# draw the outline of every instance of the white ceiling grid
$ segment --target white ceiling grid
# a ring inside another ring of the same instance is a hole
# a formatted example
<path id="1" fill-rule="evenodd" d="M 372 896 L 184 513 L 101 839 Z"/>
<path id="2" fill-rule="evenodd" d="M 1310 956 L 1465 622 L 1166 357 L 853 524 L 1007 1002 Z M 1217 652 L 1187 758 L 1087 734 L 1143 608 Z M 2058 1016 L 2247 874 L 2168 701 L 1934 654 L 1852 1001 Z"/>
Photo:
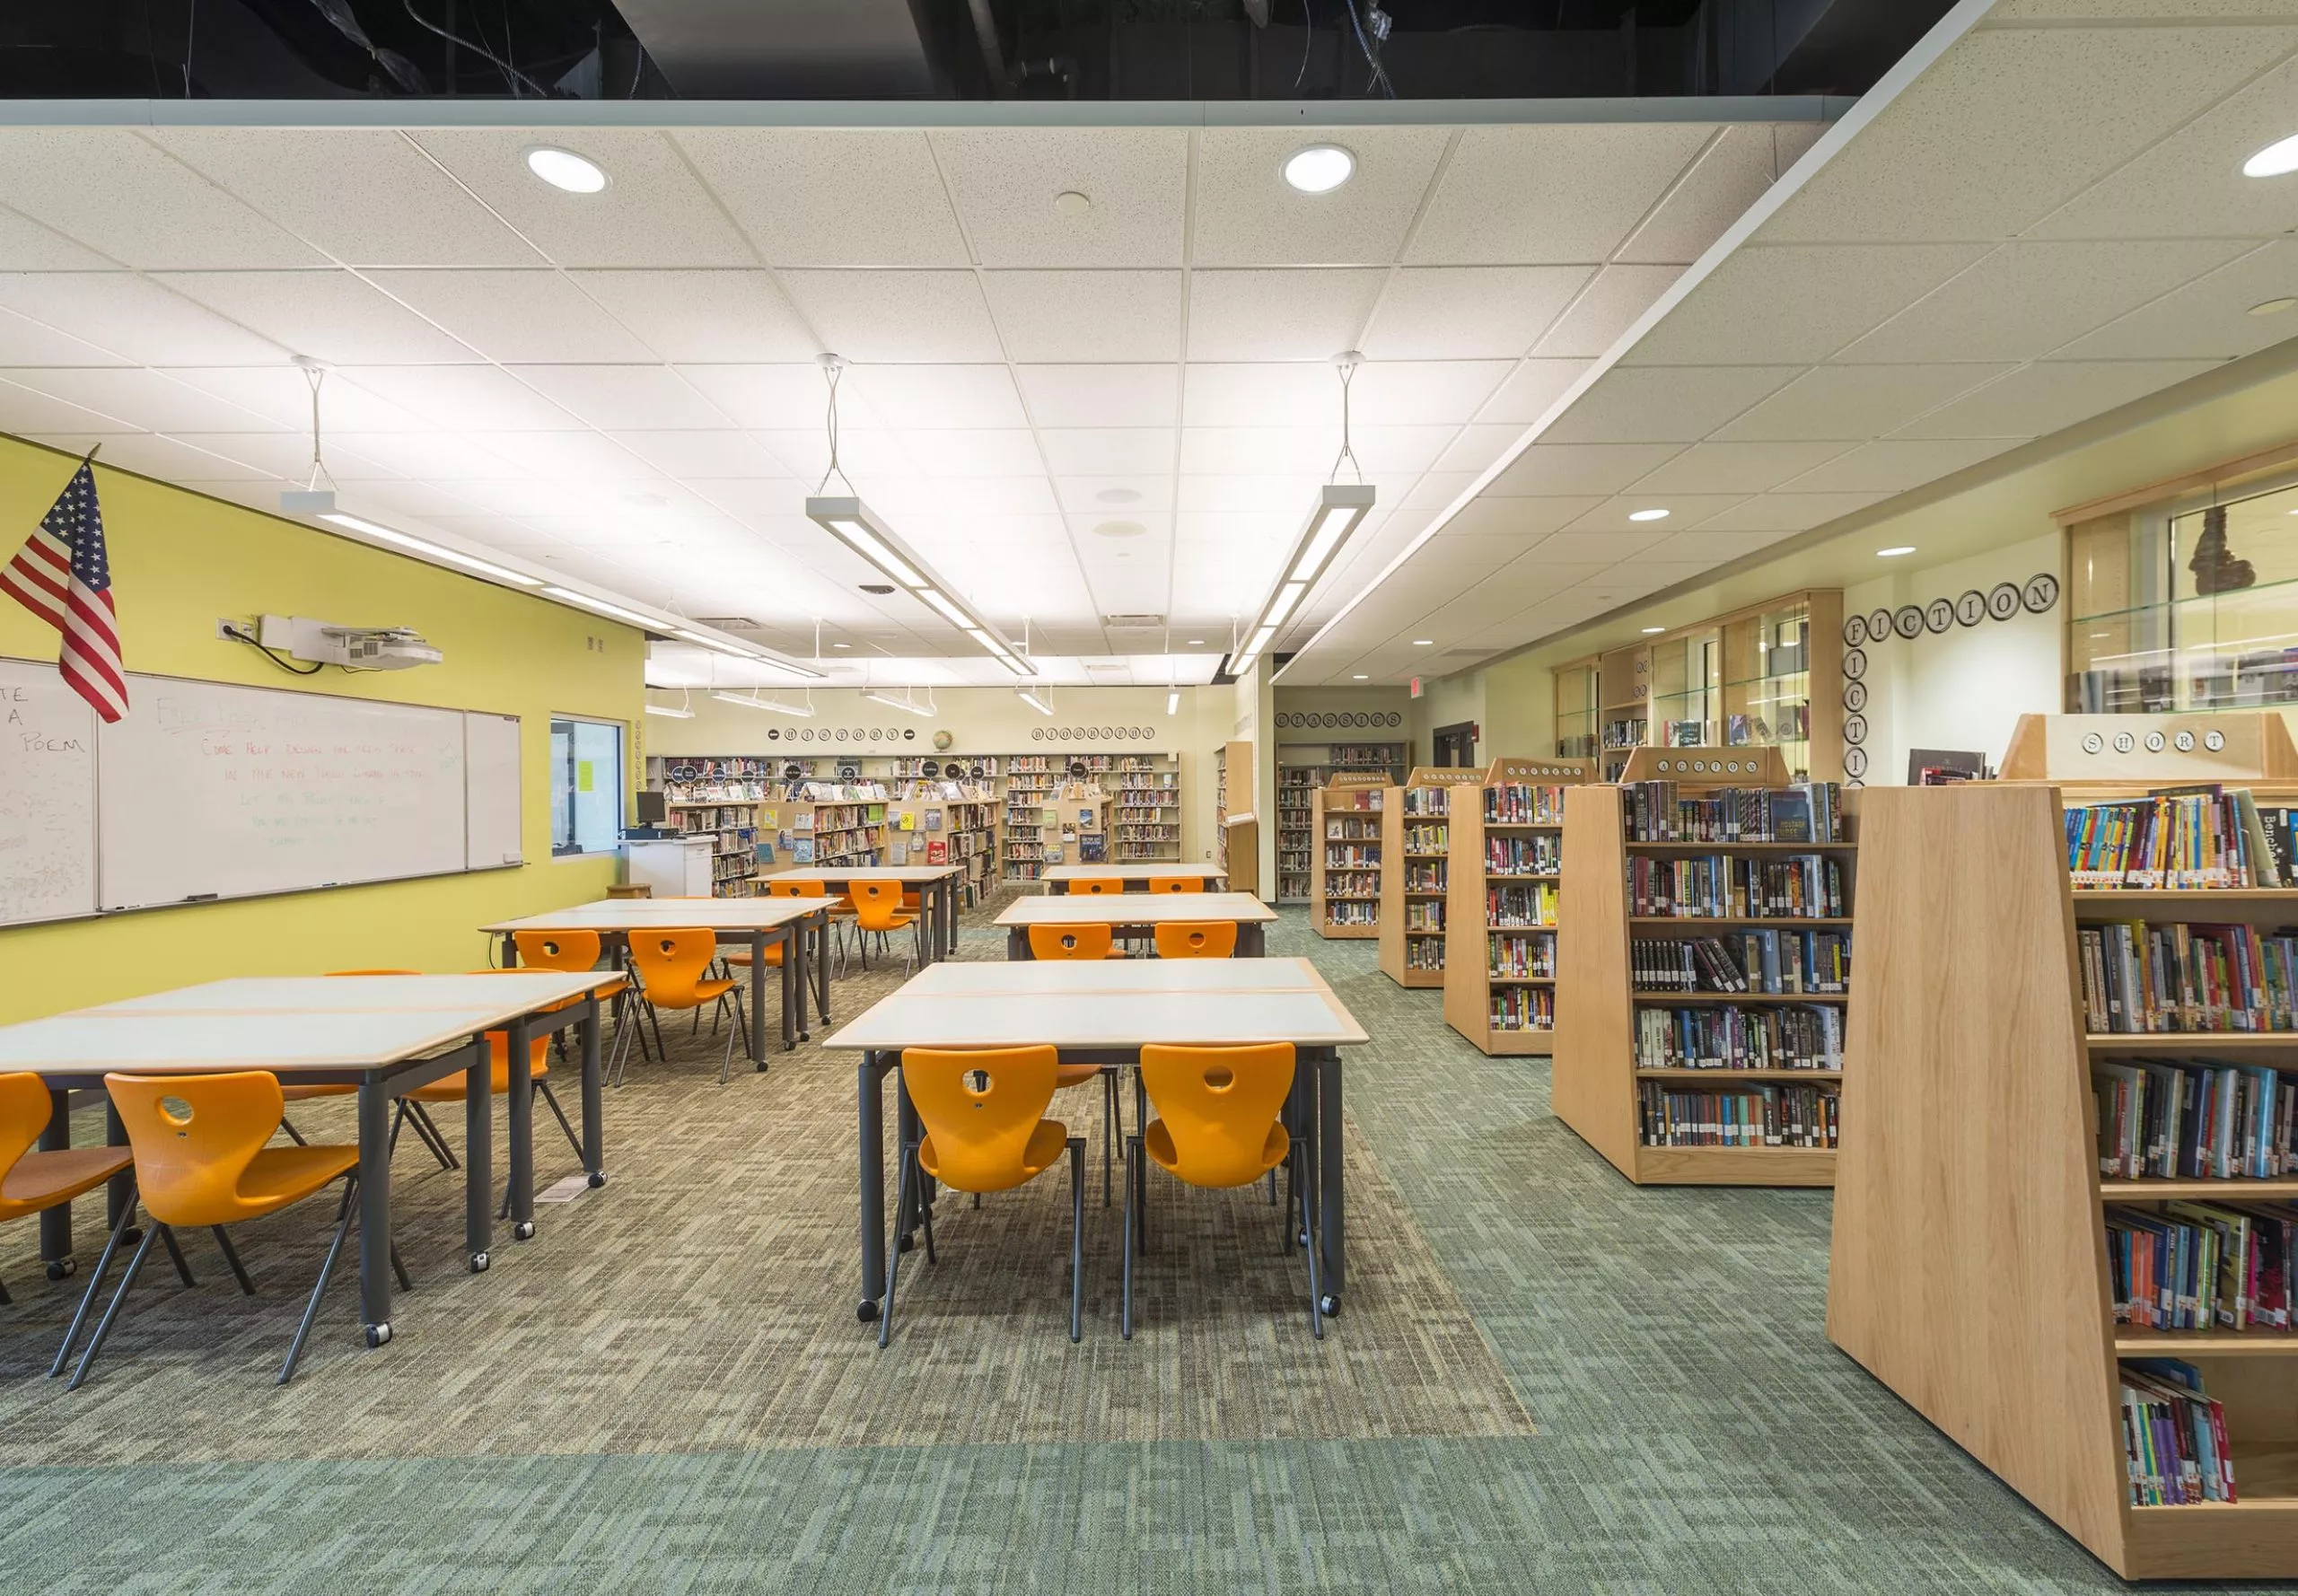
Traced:
<path id="1" fill-rule="evenodd" d="M 1528 644 L 2298 333 L 2298 317 L 2250 316 L 2250 306 L 2298 292 L 2298 247 L 2289 243 L 2294 178 L 2261 182 L 2238 174 L 2249 153 L 2298 129 L 2298 0 L 2006 0 L 1952 15 L 1934 60 L 1908 63 L 1907 82 L 1879 90 L 1725 250 L 1700 263 L 1675 300 L 1566 407 L 1557 403 L 1577 373 L 1551 373 L 1521 452 L 1428 532 L 1428 516 L 1380 563 L 1354 562 L 1338 618 L 1327 618 L 1285 674 L 1293 682 L 1392 678 L 1428 661 L 1415 637 L 1492 651 Z M 1645 505 L 1670 509 L 1665 522 L 1631 526 L 1627 513 Z"/>

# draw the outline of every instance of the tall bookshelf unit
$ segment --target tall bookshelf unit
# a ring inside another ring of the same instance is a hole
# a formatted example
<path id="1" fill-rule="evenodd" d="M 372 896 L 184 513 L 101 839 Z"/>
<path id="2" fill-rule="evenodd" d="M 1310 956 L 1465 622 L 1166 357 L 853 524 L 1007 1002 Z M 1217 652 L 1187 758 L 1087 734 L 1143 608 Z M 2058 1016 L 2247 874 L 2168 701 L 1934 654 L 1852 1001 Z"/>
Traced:
<path id="1" fill-rule="evenodd" d="M 1279 765 L 1276 809 L 1278 900 L 1279 904 L 1306 904 L 1310 902 L 1313 853 L 1316 838 L 1313 812 L 1314 794 L 1323 777 L 1320 767 Z"/>
<path id="2" fill-rule="evenodd" d="M 1474 794 L 1484 775 L 1478 768 L 1415 767 L 1402 786 L 1388 789 L 1383 797 L 1378 932 L 1380 969 L 1406 988 L 1439 988 L 1444 985 L 1449 869 L 1448 809 L 1455 788 Z"/>
<path id="3" fill-rule="evenodd" d="M 873 866 L 881 864 L 889 808 L 884 789 L 875 784 L 810 781 L 798 784 L 798 798 L 772 800 L 759 810 L 759 827 L 776 831 L 778 864 L 798 866 Z M 787 849 L 777 846 L 781 836 L 790 838 Z"/>
<path id="4" fill-rule="evenodd" d="M 1592 781 L 1595 760 L 1499 759 L 1479 775 L 1479 785 L 1451 794 L 1443 1012 L 1447 1023 L 1488 1056 L 1548 1055 L 1552 1050 L 1557 946 L 1563 932 L 1555 910 L 1560 875 L 1565 787 Z M 1517 923 L 1539 918 L 1545 903 L 1547 925 Z"/>
<path id="5" fill-rule="evenodd" d="M 771 795 L 773 763 L 766 759 L 744 756 L 654 757 L 646 760 L 647 786 L 662 792 L 671 821 L 682 835 L 711 837 L 714 897 L 747 897 L 759 891 L 762 872 L 757 853 L 759 841 L 774 841 L 769 821 L 762 830 L 759 806 Z"/>
<path id="6" fill-rule="evenodd" d="M 1591 785 L 1566 790 L 1560 916 L 1572 934 L 1559 939 L 1552 1111 L 1628 1178 L 1639 1184 L 1825 1186 L 1833 1184 L 1837 1150 L 1805 1146 L 1653 1146 L 1643 1143 L 1640 1106 L 1646 1082 L 1663 1091 L 1838 1087 L 1844 1072 L 1815 1069 L 1638 1068 L 1636 1046 L 1640 1012 L 1846 1005 L 1847 995 L 1771 995 L 1638 990 L 1632 973 L 1631 941 L 1691 938 L 1754 930 L 1849 932 L 1852 917 L 1632 918 L 1626 877 L 1638 855 L 1661 860 L 1722 855 L 1735 860 L 1815 855 L 1839 861 L 1853 906 L 1856 825 L 1853 794 L 1842 794 L 1846 840 L 1839 842 L 1644 842 L 1628 840 L 1624 787 Z M 1777 748 L 1637 749 L 1624 769 L 1625 782 L 1673 781 L 1690 797 L 1703 789 L 1785 786 L 1786 772 Z M 1862 947 L 1853 968 L 1872 955 Z"/>
<path id="7" fill-rule="evenodd" d="M 889 802 L 885 833 L 886 864 L 954 864 L 964 867 L 963 881 L 970 901 L 978 902 L 994 882 L 998 864 L 997 837 L 1003 802 L 987 783 L 933 780 L 904 782 L 904 795 Z"/>
<path id="8" fill-rule="evenodd" d="M 1382 808 L 1388 781 L 1382 773 L 1364 772 L 1338 775 L 1329 785 L 1316 790 L 1312 811 L 1318 842 L 1311 862 L 1311 928 L 1329 940 L 1370 940 L 1379 936 Z"/>
<path id="9" fill-rule="evenodd" d="M 2298 890 L 2075 890 L 2068 872 L 2063 805 L 2203 781 L 2250 788 L 2261 802 L 2298 802 L 2298 755 L 2278 715 L 2232 714 L 2023 717 L 2004 766 L 2036 779 L 1933 788 L 1876 788 L 1864 794 L 1864 870 L 1841 1147 L 1834 1208 L 1828 1323 L 1829 1338 L 2125 1579 L 2292 1580 L 2298 1565 L 2298 1332 L 2143 1330 L 2114 1322 L 2103 1206 L 2298 1198 L 2298 1179 L 2124 1179 L 2101 1176 L 2092 1065 L 2108 1057 L 2219 1058 L 2298 1067 L 2298 1032 L 2085 1034 L 2076 930 L 2083 922 L 2136 919 L 2278 926 L 2298 922 Z M 2223 1409 L 2238 1501 L 2173 1506 L 2131 1505 L 2117 1366 L 2126 1357 L 2190 1362 Z"/>
<path id="10" fill-rule="evenodd" d="M 1119 863 L 1176 862 L 1180 858 L 1180 785 L 1179 755 L 1167 753 L 1087 757 L 1089 769 L 1096 759 L 1105 762 L 1106 774 L 1101 776 L 1112 795 L 1110 858 Z"/>

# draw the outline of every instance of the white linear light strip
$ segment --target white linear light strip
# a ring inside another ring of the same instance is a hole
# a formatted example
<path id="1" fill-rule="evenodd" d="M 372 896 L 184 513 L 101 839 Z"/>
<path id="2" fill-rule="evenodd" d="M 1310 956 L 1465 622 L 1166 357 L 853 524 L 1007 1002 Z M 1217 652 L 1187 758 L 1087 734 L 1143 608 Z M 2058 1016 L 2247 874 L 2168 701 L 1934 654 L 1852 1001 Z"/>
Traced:
<path id="1" fill-rule="evenodd" d="M 321 512 L 315 516 L 320 521 L 375 539 L 428 558 L 448 562 L 490 579 L 528 588 L 544 587 L 543 579 L 528 575 L 441 545 L 351 514 L 338 512 Z"/>
<path id="2" fill-rule="evenodd" d="M 1042 715 L 1051 716 L 1056 713 L 1050 700 L 1039 696 L 1039 692 L 1027 688 L 1016 689 L 1019 697 L 1024 703 Z"/>
<path id="3" fill-rule="evenodd" d="M 1252 624 L 1247 645 L 1230 665 L 1230 674 L 1241 677 L 1257 663 L 1262 653 L 1374 505 L 1375 489 L 1372 485 L 1328 483 L 1322 487 L 1276 586 Z"/>
<path id="4" fill-rule="evenodd" d="M 1273 681 L 1310 652 L 1471 504 L 1632 349 L 1649 330 L 1708 278 L 1734 250 L 1799 192 L 1856 134 L 1869 125 L 1925 71 L 1986 17 L 1995 0 L 1961 0 L 1813 143 L 1641 316 L 1498 457 L 1356 592 L 1338 607 L 1272 677 Z M 1232 674 L 1242 674 L 1242 666 L 1232 666 Z"/>
<path id="5" fill-rule="evenodd" d="M 811 702 L 802 706 L 785 704 L 776 699 L 759 699 L 755 694 L 741 695 L 724 691 L 714 691 L 710 696 L 715 699 L 734 706 L 803 718 L 813 718 L 817 713 Z"/>
<path id="6" fill-rule="evenodd" d="M 811 496 L 806 501 L 806 515 L 914 598 L 928 605 L 1014 674 L 1026 677 L 1036 673 L 1017 651 L 951 592 L 948 583 L 937 575 L 872 513 L 857 496 Z"/>
<path id="7" fill-rule="evenodd" d="M 864 700 L 899 710 L 925 718 L 932 718 L 937 713 L 932 704 L 922 704 L 906 694 L 899 695 L 881 689 L 871 689 L 860 695 Z"/>

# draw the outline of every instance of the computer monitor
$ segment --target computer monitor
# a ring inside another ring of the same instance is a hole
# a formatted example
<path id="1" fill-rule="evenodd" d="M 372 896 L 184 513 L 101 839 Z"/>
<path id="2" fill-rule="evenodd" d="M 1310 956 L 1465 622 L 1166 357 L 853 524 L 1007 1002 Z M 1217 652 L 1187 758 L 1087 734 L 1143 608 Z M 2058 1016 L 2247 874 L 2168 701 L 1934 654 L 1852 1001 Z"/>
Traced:
<path id="1" fill-rule="evenodd" d="M 642 789 L 636 793 L 635 817 L 637 824 L 644 826 L 659 826 L 667 823 L 667 806 L 664 794 L 659 790 Z"/>

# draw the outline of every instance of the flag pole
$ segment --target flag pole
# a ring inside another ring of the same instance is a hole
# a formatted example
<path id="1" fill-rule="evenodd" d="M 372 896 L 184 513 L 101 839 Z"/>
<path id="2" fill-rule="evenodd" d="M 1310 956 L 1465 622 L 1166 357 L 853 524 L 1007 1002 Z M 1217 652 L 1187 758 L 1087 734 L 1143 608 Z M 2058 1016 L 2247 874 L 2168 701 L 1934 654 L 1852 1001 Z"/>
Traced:
<path id="1" fill-rule="evenodd" d="M 80 463 L 81 467 L 84 468 L 91 464 L 101 448 L 101 443 L 100 439 L 83 457 Z"/>

